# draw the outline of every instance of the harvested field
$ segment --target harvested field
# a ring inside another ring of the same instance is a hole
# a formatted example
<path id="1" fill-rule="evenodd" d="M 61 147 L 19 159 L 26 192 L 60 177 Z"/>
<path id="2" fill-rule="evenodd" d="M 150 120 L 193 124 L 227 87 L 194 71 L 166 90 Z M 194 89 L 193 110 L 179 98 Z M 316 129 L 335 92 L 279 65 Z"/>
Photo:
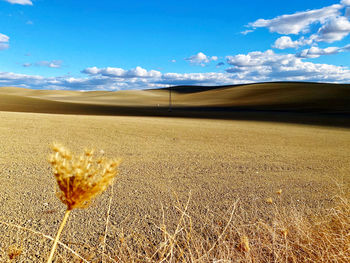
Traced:
<path id="1" fill-rule="evenodd" d="M 348 188 L 350 181 L 350 129 L 340 128 L 264 122 L 198 119 L 110 116 L 84 116 L 29 113 L 0 112 L 0 220 L 54 236 L 64 212 L 65 208 L 54 195 L 55 183 L 48 160 L 50 144 L 54 141 L 60 142 L 79 154 L 85 147 L 103 149 L 108 157 L 121 157 L 123 161 L 118 178 L 115 183 L 106 248 L 109 255 L 114 255 L 119 242 L 125 236 L 132 235 L 147 236 L 149 241 L 155 243 L 163 237 L 156 225 L 161 224 L 164 207 L 165 220 L 171 229 L 179 218 L 178 211 L 175 207 L 177 196 L 181 204 L 185 204 L 191 191 L 191 199 L 189 205 L 195 227 L 199 227 L 197 223 L 217 217 L 219 221 L 227 221 L 233 204 L 239 200 L 239 218 L 247 222 L 258 220 L 270 221 L 274 211 L 265 199 L 270 198 L 282 210 L 290 208 L 310 216 L 321 213 L 335 204 L 334 196 L 340 193 L 336 183 L 341 183 L 344 189 Z M 106 217 L 110 193 L 110 189 L 88 209 L 74 211 L 60 239 L 85 257 L 98 262 L 101 252 L 101 238 L 104 234 Z M 4 262 L 13 246 L 22 248 L 17 262 L 44 262 L 50 247 L 50 241 L 38 235 L 8 225 L 0 224 L 0 260 Z M 58 262 L 64 262 L 73 255 L 60 247 Z M 275 194 L 280 188 L 283 192 L 279 197 Z"/>

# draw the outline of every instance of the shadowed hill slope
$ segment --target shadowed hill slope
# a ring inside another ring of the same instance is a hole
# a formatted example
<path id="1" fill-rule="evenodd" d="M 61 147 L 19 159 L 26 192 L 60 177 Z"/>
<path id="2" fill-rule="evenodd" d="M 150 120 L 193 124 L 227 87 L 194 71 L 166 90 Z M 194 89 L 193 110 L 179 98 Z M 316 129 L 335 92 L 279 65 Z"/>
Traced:
<path id="1" fill-rule="evenodd" d="M 34 90 L 21 88 L 7 87 L 0 88 L 0 111 L 7 111 L 73 114 L 106 115 L 163 116 L 197 117 L 238 119 L 250 119 L 273 120 L 277 115 L 290 114 L 281 118 L 287 118 L 290 122 L 296 114 L 303 117 L 310 115 L 309 119 L 316 118 L 320 123 L 322 118 L 332 118 L 334 123 L 340 120 L 346 127 L 350 116 L 350 84 L 335 84 L 287 82 L 279 83 L 266 83 L 226 86 L 207 87 L 195 86 L 180 86 L 162 89 L 146 90 L 132 90 L 111 92 L 107 91 L 96 91 L 88 92 L 53 90 Z M 172 97 L 172 111 L 168 113 L 169 99 L 169 89 L 171 89 Z"/>

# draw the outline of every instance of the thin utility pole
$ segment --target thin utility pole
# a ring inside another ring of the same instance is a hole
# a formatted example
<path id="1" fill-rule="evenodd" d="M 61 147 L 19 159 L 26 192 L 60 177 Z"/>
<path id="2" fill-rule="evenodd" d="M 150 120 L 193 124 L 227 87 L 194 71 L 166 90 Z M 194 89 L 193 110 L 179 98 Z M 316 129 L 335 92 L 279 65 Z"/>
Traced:
<path id="1" fill-rule="evenodd" d="M 172 110 L 172 105 L 171 98 L 172 92 L 171 91 L 171 87 L 169 87 L 169 106 L 168 111 L 171 112 Z"/>

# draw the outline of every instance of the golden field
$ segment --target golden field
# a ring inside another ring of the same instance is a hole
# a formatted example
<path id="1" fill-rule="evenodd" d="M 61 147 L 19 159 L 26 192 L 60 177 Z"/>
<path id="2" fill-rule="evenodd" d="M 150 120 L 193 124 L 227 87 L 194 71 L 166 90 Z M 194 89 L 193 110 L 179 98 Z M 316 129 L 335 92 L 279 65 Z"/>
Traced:
<path id="1" fill-rule="evenodd" d="M 203 262 L 258 262 L 262 261 L 297 262 L 299 258 L 278 253 L 283 245 L 288 252 L 287 236 L 291 235 L 293 225 L 302 217 L 309 229 L 323 221 L 339 204 L 338 196 L 346 196 L 350 181 L 350 133 L 349 128 L 267 121 L 203 118 L 173 118 L 142 116 L 106 116 L 94 107 L 106 107 L 108 113 L 111 106 L 105 97 L 95 100 L 91 93 L 47 91 L 33 91 L 20 89 L 4 88 L 0 93 L 0 193 L 0 262 L 45 262 L 52 242 L 40 233 L 54 237 L 65 209 L 55 195 L 55 182 L 48 159 L 52 142 L 59 142 L 78 153 L 86 147 L 104 151 L 107 157 L 120 157 L 123 161 L 111 195 L 111 188 L 85 210 L 74 210 L 60 240 L 90 262 L 126 262 L 136 261 L 162 262 L 194 261 Z M 125 104 L 147 106 L 149 102 L 166 107 L 168 93 L 164 91 L 143 91 L 150 99 L 140 98 L 136 91 L 124 92 L 126 97 Z M 67 249 L 60 247 L 56 262 L 82 262 Z M 102 251 L 108 206 L 111 197 L 112 201 L 104 257 Z M 344 262 L 349 261 L 349 249 L 345 247 L 333 261 Z M 258 236 L 259 228 L 272 228 L 272 241 Z M 179 233 L 189 239 L 179 240 L 170 236 L 180 224 Z M 258 240 L 277 245 L 261 248 Z M 346 111 L 340 101 L 332 110 Z M 303 258 L 310 263 L 322 256 L 315 251 L 315 258 Z M 320 261 L 332 261 L 331 250 Z M 19 251 L 12 261 L 8 257 L 14 251 Z M 178 93 L 174 96 L 188 96 L 192 94 Z M 349 225 L 346 226 L 344 237 L 348 236 Z M 196 96 L 207 96 L 206 92 L 218 92 L 210 90 Z M 193 241 L 186 243 L 192 237 L 200 243 Z M 90 101 L 99 101 L 97 106 Z M 161 243 L 168 239 L 167 246 Z M 133 102 L 131 94 L 136 94 Z M 248 241 L 249 249 L 244 246 Z"/>

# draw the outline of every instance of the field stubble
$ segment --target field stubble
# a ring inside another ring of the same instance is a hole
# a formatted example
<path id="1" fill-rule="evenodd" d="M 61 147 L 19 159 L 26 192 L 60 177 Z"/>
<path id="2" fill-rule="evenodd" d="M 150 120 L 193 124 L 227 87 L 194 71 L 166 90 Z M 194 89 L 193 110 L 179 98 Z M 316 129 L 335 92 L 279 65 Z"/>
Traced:
<path id="1" fill-rule="evenodd" d="M 0 220 L 53 236 L 56 232 L 65 209 L 54 195 L 55 182 L 47 159 L 52 141 L 61 142 L 75 152 L 80 152 L 82 146 L 104 150 L 108 157 L 121 157 L 123 161 L 114 189 L 106 251 L 114 259 L 123 248 L 123 241 L 136 246 L 140 242 L 155 245 L 163 239 L 164 231 L 158 228 L 164 221 L 170 233 L 175 230 L 191 191 L 191 198 L 187 212 L 191 217 L 191 222 L 182 220 L 181 224 L 192 224 L 197 233 L 205 233 L 211 225 L 217 226 L 217 233 L 221 233 L 229 219 L 232 207 L 236 204 L 232 223 L 243 225 L 258 221 L 271 223 L 276 216 L 276 206 L 281 216 L 286 210 L 304 214 L 311 218 L 315 215 L 322 216 L 322 212 L 336 204 L 333 197 L 340 193 L 335 183 L 340 183 L 348 189 L 350 166 L 349 155 L 350 132 L 346 129 L 259 122 L 139 117 L 116 117 L 60 115 L 0 112 Z M 91 260 L 97 260 L 101 253 L 101 239 L 104 235 L 106 216 L 110 194 L 104 194 L 89 209 L 74 211 L 60 240 Z M 9 250 L 21 249 L 20 261 L 44 261 L 50 247 L 50 241 L 38 235 L 7 225 L 0 224 L 0 259 L 4 261 L 9 256 Z M 72 256 L 70 251 L 60 248 L 58 260 L 63 262 Z M 206 240 L 209 247 L 219 235 L 213 235 Z M 124 245 L 124 256 L 131 252 Z M 272 197 L 272 205 L 265 201 Z M 275 193 L 282 188 L 281 196 Z M 238 244 L 241 237 L 237 236 Z"/>

